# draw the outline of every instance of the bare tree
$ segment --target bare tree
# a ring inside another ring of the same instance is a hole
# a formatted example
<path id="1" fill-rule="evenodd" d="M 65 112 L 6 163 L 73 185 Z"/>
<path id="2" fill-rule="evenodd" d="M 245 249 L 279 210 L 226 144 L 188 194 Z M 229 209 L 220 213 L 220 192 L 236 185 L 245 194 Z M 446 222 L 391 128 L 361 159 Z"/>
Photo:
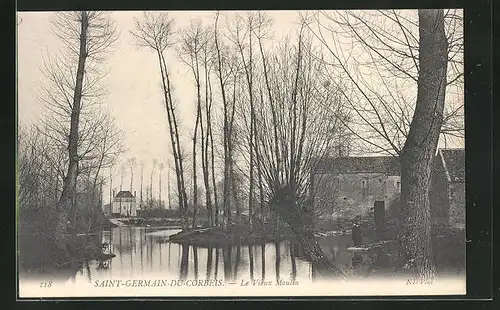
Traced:
<path id="1" fill-rule="evenodd" d="M 135 31 L 131 32 L 135 38 L 138 45 L 153 50 L 158 58 L 165 104 L 169 126 L 169 131 L 171 140 L 174 159 L 177 182 L 177 190 L 179 198 L 179 205 L 181 210 L 183 221 L 183 230 L 189 229 L 187 214 L 187 199 L 185 187 L 183 161 L 179 135 L 178 120 L 174 108 L 172 97 L 170 80 L 168 67 L 165 60 L 165 54 L 173 42 L 173 20 L 169 18 L 166 13 L 156 13 L 146 12 L 141 19 L 137 19 L 135 25 Z"/>
<path id="2" fill-rule="evenodd" d="M 161 194 L 162 184 L 162 172 L 165 166 L 165 165 L 162 161 L 159 165 L 159 208 L 161 209 L 163 207 Z"/>
<path id="3" fill-rule="evenodd" d="M 111 210 L 112 213 L 112 211 L 113 195 L 113 177 L 114 167 L 112 166 L 108 168 L 109 176 L 109 202 Z"/>
<path id="4" fill-rule="evenodd" d="M 136 165 L 136 159 L 137 158 L 133 157 L 128 160 L 128 163 L 130 170 L 131 177 L 130 182 L 130 190 L 132 193 L 133 189 L 133 175 L 134 171 L 133 171 Z"/>
<path id="5" fill-rule="evenodd" d="M 447 79 L 448 52 L 448 45 L 444 25 L 444 10 L 427 10 L 421 9 L 419 13 L 419 72 L 417 101 L 408 136 L 400 156 L 401 166 L 401 198 L 403 202 L 401 210 L 401 241 L 403 262 L 409 266 L 416 277 L 425 281 L 431 281 L 435 275 L 435 269 L 431 241 L 431 224 L 429 194 L 433 157 L 436 150 L 443 121 Z"/>
<path id="6" fill-rule="evenodd" d="M 201 88 L 201 73 L 202 51 L 206 46 L 208 42 L 206 37 L 205 32 L 200 20 L 191 21 L 191 22 L 187 29 L 182 32 L 182 36 L 180 44 L 180 49 L 179 53 L 183 62 L 191 69 L 196 87 L 196 119 L 193 131 L 192 146 L 193 181 L 193 210 L 192 227 L 196 229 L 196 219 L 198 204 L 197 160 L 197 151 L 198 129 L 200 129 L 201 133 L 202 163 L 203 167 L 204 181 L 206 178 L 206 173 L 204 157 L 205 157 L 205 140 L 202 111 Z M 205 187 L 207 184 L 205 181 Z"/>
<path id="7" fill-rule="evenodd" d="M 202 47 L 202 60 L 204 75 L 205 97 L 204 101 L 206 129 L 205 134 L 202 138 L 202 162 L 203 176 L 205 188 L 205 201 L 207 209 L 209 226 L 214 225 L 213 216 L 212 193 L 211 189 L 215 184 L 215 167 L 214 144 L 212 120 L 213 92 L 212 90 L 211 75 L 213 67 L 214 54 L 213 41 L 213 34 L 210 28 L 205 28 L 203 34 L 205 38 L 206 42 Z M 217 203 L 217 195 L 214 188 L 214 199 L 216 205 Z M 210 172 L 212 178 L 210 181 Z"/>
<path id="8" fill-rule="evenodd" d="M 141 176 L 140 191 L 140 207 L 142 210 L 143 206 L 143 180 L 144 166 L 144 162 L 142 159 L 140 162 L 141 171 L 140 169 Z"/>
<path id="9" fill-rule="evenodd" d="M 112 167 L 117 161 L 120 154 L 124 151 L 122 144 L 124 135 L 122 131 L 116 128 L 114 121 L 108 114 L 103 114 L 102 118 L 95 118 L 100 121 L 96 125 L 97 134 L 93 138 L 91 144 L 95 146 L 90 148 L 93 152 L 84 152 L 85 156 L 82 159 L 82 166 L 79 170 L 79 173 L 87 173 L 88 177 L 88 186 L 91 193 L 90 204 L 90 213 L 92 216 L 89 220 L 88 230 L 90 230 L 95 220 L 96 211 L 95 208 L 101 199 L 99 198 L 97 202 L 95 195 L 99 193 L 104 181 L 101 175 L 102 169 Z"/>
<path id="10" fill-rule="evenodd" d="M 248 139 L 249 153 L 249 200 L 248 205 L 250 224 L 252 224 L 254 199 L 254 188 L 255 184 L 254 169 L 255 164 L 254 160 L 255 154 L 255 116 L 254 93 L 254 64 L 253 60 L 254 56 L 253 49 L 253 44 L 252 40 L 254 36 L 254 31 L 256 28 L 256 14 L 249 12 L 243 19 L 240 15 L 236 15 L 236 19 L 231 27 L 229 38 L 236 46 L 242 61 L 247 84 L 249 106 L 250 108 L 250 119 L 249 121 L 250 127 Z M 237 221 L 240 221 L 240 209 L 237 207 Z"/>
<path id="11" fill-rule="evenodd" d="M 18 133 L 18 171 L 19 175 L 18 180 L 18 199 L 21 210 L 32 209 L 38 210 L 43 208 L 48 204 L 57 202 L 60 191 L 59 180 L 64 179 L 64 165 L 65 157 L 62 149 L 53 147 L 54 143 L 35 126 L 20 126 Z"/>
<path id="12" fill-rule="evenodd" d="M 45 237 L 51 236 L 51 221 L 52 207 L 58 200 L 62 191 L 62 184 L 69 161 L 63 140 L 48 127 L 34 124 L 27 128 L 21 128 L 22 134 L 20 141 L 20 200 L 23 220 L 30 220 L 31 211 L 38 210 L 41 214 L 37 225 L 47 225 L 43 231 Z M 68 211 L 68 217 L 72 223 L 71 229 L 78 231 L 89 231 L 95 227 L 102 203 L 102 188 L 104 181 L 102 170 L 113 166 L 122 150 L 121 141 L 122 137 L 121 132 L 114 126 L 113 121 L 106 113 L 94 116 L 95 131 L 91 141 L 86 141 L 84 135 L 80 135 L 81 139 L 79 148 L 80 160 L 72 207 Z M 69 123 L 70 115 L 61 118 L 61 129 Z M 31 146 L 31 150 L 25 146 Z"/>
<path id="13" fill-rule="evenodd" d="M 47 84 L 42 85 L 42 97 L 45 101 L 61 106 L 66 106 L 66 110 L 71 111 L 67 144 L 68 157 L 69 161 L 64 179 L 61 195 L 56 205 L 59 214 L 59 218 L 56 230 L 55 242 L 63 259 L 67 256 L 65 235 L 68 222 L 68 213 L 74 199 L 80 158 L 79 149 L 79 137 L 83 132 L 80 120 L 83 106 L 97 102 L 104 89 L 99 83 L 102 79 L 99 68 L 105 59 L 106 53 L 117 39 L 117 32 L 114 24 L 104 12 L 79 11 L 58 13 L 53 21 L 54 33 L 63 44 L 65 52 L 54 55 L 47 61 L 44 70 Z"/>
<path id="14" fill-rule="evenodd" d="M 234 122 L 236 109 L 235 106 L 236 100 L 235 93 L 239 76 L 238 60 L 230 52 L 228 45 L 223 43 L 219 30 L 219 12 L 217 12 L 215 17 L 214 28 L 214 37 L 215 56 L 214 60 L 215 64 L 215 73 L 218 80 L 221 93 L 223 109 L 223 160 L 224 164 L 223 173 L 223 202 L 222 202 L 224 218 L 223 219 L 223 225 L 227 225 L 231 220 L 231 203 L 230 199 L 231 173 L 230 173 L 233 161 L 233 146 L 234 142 L 233 135 Z M 216 226 L 219 224 L 219 210 L 217 200 L 217 193 L 215 180 L 213 179 L 214 194 L 215 200 L 215 217 L 214 222 Z M 212 141 L 212 176 L 214 176 L 213 153 L 213 138 Z M 233 95 L 231 100 L 230 85 L 233 81 Z"/>
<path id="15" fill-rule="evenodd" d="M 320 12 L 312 16 L 302 16 L 310 21 L 309 28 L 330 54 L 331 59 L 321 59 L 332 69 L 327 71 L 327 79 L 343 90 L 343 96 L 355 115 L 348 130 L 362 142 L 364 149 L 374 153 L 383 153 L 399 157 L 407 137 L 415 108 L 419 70 L 419 45 L 418 38 L 419 24 L 416 12 L 388 10 L 386 11 L 347 11 L 331 13 Z M 441 139 L 460 143 L 463 136 L 463 39 L 460 10 L 448 10 L 445 14 L 445 27 L 448 43 L 448 60 L 450 64 L 448 71 L 447 93 L 451 95 L 447 97 L 441 134 Z"/>
<path id="16" fill-rule="evenodd" d="M 356 115 L 358 130 L 350 129 L 353 134 L 373 149 L 399 157 L 401 164 L 401 196 L 403 204 L 401 212 L 401 235 L 402 263 L 425 281 L 432 279 L 435 274 L 430 239 L 430 212 L 428 194 L 432 158 L 436 150 L 440 136 L 447 139 L 451 136 L 460 137 L 463 130 L 463 104 L 460 93 L 463 73 L 463 36 L 461 32 L 461 14 L 456 10 L 419 10 L 417 14 L 392 10 L 372 12 L 347 12 L 331 14 L 321 13 L 316 16 L 314 33 L 332 57 L 331 61 L 323 59 L 324 63 L 334 69 L 330 73 L 331 81 L 335 83 L 340 80 L 349 83 L 343 89 L 343 95 Z M 342 44 L 349 36 L 359 49 L 346 50 Z M 324 33 L 333 35 L 330 41 Z M 452 89 L 459 91 L 453 94 Z M 336 76 L 331 75 L 334 70 Z"/>
<path id="17" fill-rule="evenodd" d="M 331 107 L 341 105 L 336 96 L 325 89 L 322 82 L 323 64 L 315 58 L 321 52 L 312 44 L 312 38 L 306 35 L 306 27 L 303 23 L 299 30 L 298 38 L 295 44 L 286 39 L 272 55 L 261 51 L 262 56 L 264 77 L 260 82 L 262 89 L 256 122 L 257 159 L 259 163 L 262 175 L 263 190 L 272 209 L 292 229 L 309 260 L 321 271 L 342 275 L 341 271 L 327 261 L 312 231 L 312 216 L 313 212 L 309 194 L 311 187 L 310 171 L 323 158 L 327 155 L 338 128 L 338 120 Z"/>
<path id="18" fill-rule="evenodd" d="M 124 190 L 123 189 L 123 184 L 126 168 L 125 164 L 123 162 L 120 166 L 120 191 Z"/>
<path id="19" fill-rule="evenodd" d="M 158 161 L 155 157 L 155 159 L 153 159 L 151 172 L 150 177 L 150 203 L 149 208 L 151 209 L 153 206 L 153 196 L 154 198 L 153 191 L 153 178 L 156 167 L 158 165 Z"/>

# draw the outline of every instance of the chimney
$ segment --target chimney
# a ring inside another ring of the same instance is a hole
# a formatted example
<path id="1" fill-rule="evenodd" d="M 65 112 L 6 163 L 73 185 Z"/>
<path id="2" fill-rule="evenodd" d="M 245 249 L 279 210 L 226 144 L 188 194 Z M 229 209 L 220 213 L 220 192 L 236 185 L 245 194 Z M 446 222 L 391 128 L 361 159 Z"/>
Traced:
<path id="1" fill-rule="evenodd" d="M 136 197 L 136 191 L 134 191 L 134 197 Z"/>
<path id="2" fill-rule="evenodd" d="M 116 190 L 114 188 L 113 191 L 113 198 L 116 197 L 116 192 L 115 194 Z"/>

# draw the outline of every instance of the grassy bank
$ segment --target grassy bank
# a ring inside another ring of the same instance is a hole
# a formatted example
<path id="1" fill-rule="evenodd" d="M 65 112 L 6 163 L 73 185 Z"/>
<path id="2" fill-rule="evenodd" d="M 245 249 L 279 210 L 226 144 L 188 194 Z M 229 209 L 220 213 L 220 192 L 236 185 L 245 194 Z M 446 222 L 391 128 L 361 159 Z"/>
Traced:
<path id="1" fill-rule="evenodd" d="M 169 237 L 168 241 L 183 244 L 188 244 L 203 247 L 214 247 L 229 246 L 248 245 L 283 241 L 294 237 L 290 230 L 284 227 L 277 229 L 275 225 L 273 224 L 266 225 L 256 224 L 251 227 L 245 224 L 231 224 L 227 228 L 217 227 L 201 229 L 175 234 Z"/>
<path id="2" fill-rule="evenodd" d="M 177 218 L 130 218 L 132 219 L 127 219 L 119 220 L 124 224 L 130 226 L 139 227 L 152 226 L 150 227 L 161 226 L 180 226 L 181 224 L 181 220 Z"/>
<path id="3" fill-rule="evenodd" d="M 33 208 L 20 211 L 18 226 L 18 244 L 19 272 L 25 274 L 42 273 L 67 270 L 70 273 L 80 268 L 83 261 L 89 260 L 106 259 L 102 252 L 100 235 L 99 232 L 103 230 L 108 230 L 116 226 L 108 220 L 100 213 L 91 225 L 86 217 L 76 213 L 76 219 L 75 224 L 68 228 L 66 253 L 61 253 L 62 250 L 56 247 L 55 239 L 57 219 L 58 214 L 55 208 L 35 209 Z"/>

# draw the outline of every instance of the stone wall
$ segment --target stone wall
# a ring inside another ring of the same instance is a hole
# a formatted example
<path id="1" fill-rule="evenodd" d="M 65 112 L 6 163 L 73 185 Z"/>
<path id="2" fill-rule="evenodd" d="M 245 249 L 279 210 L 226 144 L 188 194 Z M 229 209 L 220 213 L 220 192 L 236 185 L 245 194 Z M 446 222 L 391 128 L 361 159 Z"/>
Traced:
<path id="1" fill-rule="evenodd" d="M 465 212 L 465 183 L 461 182 L 456 183 L 451 183 L 449 186 L 450 191 L 449 192 L 449 223 L 452 227 L 459 228 L 465 228 L 466 215 Z"/>
<path id="2" fill-rule="evenodd" d="M 316 210 L 322 210 L 323 216 L 334 218 L 352 218 L 357 215 L 362 215 L 367 214 L 374 205 L 374 201 L 384 201 L 387 206 L 399 192 L 400 176 L 389 176 L 379 173 L 357 173 L 355 174 L 341 174 L 337 175 L 331 174 L 315 175 L 314 184 L 314 206 Z"/>
<path id="3" fill-rule="evenodd" d="M 135 200 L 135 198 L 117 198 L 112 204 L 112 209 L 113 214 L 120 214 L 123 216 L 136 216 L 137 214 L 137 208 Z"/>
<path id="4" fill-rule="evenodd" d="M 441 159 L 439 155 L 435 157 L 433 167 L 430 187 L 429 191 L 429 195 L 431 211 L 431 216 L 434 223 L 447 223 L 449 218 L 449 201 L 448 192 L 449 192 L 447 176 Z"/>

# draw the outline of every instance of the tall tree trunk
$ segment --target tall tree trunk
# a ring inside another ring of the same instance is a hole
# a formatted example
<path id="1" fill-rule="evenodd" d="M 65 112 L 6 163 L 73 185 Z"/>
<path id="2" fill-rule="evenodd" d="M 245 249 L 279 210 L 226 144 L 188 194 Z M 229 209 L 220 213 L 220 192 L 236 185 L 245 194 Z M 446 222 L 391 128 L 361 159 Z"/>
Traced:
<path id="1" fill-rule="evenodd" d="M 440 130 L 442 125 L 445 96 L 447 65 L 448 57 L 447 52 L 448 46 L 444 26 L 444 12 L 440 9 L 421 9 L 419 13 L 419 60 L 420 68 L 418 82 L 417 101 L 415 111 L 408 136 L 400 156 L 401 168 L 401 198 L 402 202 L 401 213 L 401 256 L 403 264 L 412 271 L 414 276 L 425 282 L 432 281 L 435 275 L 435 269 L 431 244 L 431 224 L 429 194 L 429 189 L 433 159 L 436 151 Z"/>
<path id="2" fill-rule="evenodd" d="M 211 193 L 209 174 L 209 153 L 208 151 L 211 146 L 212 149 L 212 155 L 213 153 L 213 139 L 211 139 L 212 134 L 211 121 L 211 104 L 212 100 L 211 96 L 211 88 L 210 91 L 210 99 L 209 96 L 209 87 L 210 89 L 209 74 L 207 64 L 207 59 L 205 59 L 205 64 L 204 68 L 205 76 L 205 110 L 207 127 L 206 134 L 202 140 L 203 164 L 204 179 L 205 189 L 205 196 L 208 218 L 209 226 L 213 226 L 213 215 Z M 213 172 L 213 157 L 212 160 L 212 176 L 214 179 Z M 203 128 L 202 130 L 202 136 L 203 134 Z"/>
<path id="3" fill-rule="evenodd" d="M 150 207 L 149 205 L 150 210 L 152 209 L 154 200 L 153 199 L 153 180 L 154 170 L 154 166 L 150 176 Z"/>
<path id="4" fill-rule="evenodd" d="M 62 192 L 56 207 L 59 213 L 55 231 L 55 240 L 57 249 L 66 251 L 66 232 L 68 220 L 68 213 L 75 195 L 75 189 L 77 178 L 79 161 L 78 152 L 78 136 L 82 94 L 83 82 L 85 71 L 85 64 L 87 57 L 87 36 L 89 20 L 88 19 L 88 13 L 82 10 L 81 15 L 79 47 L 79 56 L 76 76 L 76 80 L 73 97 L 72 109 L 70 121 L 70 129 L 68 146 L 69 162 L 67 173 L 64 179 Z"/>
<path id="5" fill-rule="evenodd" d="M 252 36 L 252 26 L 253 25 L 249 24 L 249 62 L 247 66 L 242 50 L 240 46 L 240 51 L 245 68 L 246 78 L 247 76 L 248 89 L 250 105 L 250 124 L 249 147 L 249 157 L 250 155 L 249 164 L 249 203 L 248 207 L 249 213 L 249 224 L 252 228 L 253 211 L 254 195 L 254 185 L 255 181 L 254 174 L 254 163 L 255 147 L 254 143 L 255 139 L 255 110 L 253 98 L 253 69 Z"/>
<path id="6" fill-rule="evenodd" d="M 133 192 L 133 167 L 130 167 L 131 174 L 130 187 L 130 191 Z"/>
<path id="7" fill-rule="evenodd" d="M 112 194 L 113 189 L 112 188 L 112 172 L 111 167 L 109 171 L 110 187 L 109 191 L 110 203 L 110 216 L 112 212 L 113 214 L 112 201 L 113 203 L 113 198 L 114 198 Z"/>
<path id="8" fill-rule="evenodd" d="M 212 217 L 213 225 L 217 226 L 218 210 L 218 202 L 219 204 L 216 185 L 215 172 L 215 165 L 214 148 L 213 133 L 212 129 L 210 129 L 210 133 L 211 155 L 211 172 L 212 182 L 213 192 L 214 198 L 215 212 L 211 211 Z"/>
<path id="9" fill-rule="evenodd" d="M 232 197 L 230 200 L 230 204 L 234 206 L 235 208 L 236 214 L 235 221 L 237 224 L 241 224 L 241 206 L 238 200 L 237 189 L 238 191 L 236 177 L 234 171 L 234 162 L 232 161 L 231 160 L 229 168 L 230 182 L 230 186 Z"/>
<path id="10" fill-rule="evenodd" d="M 144 168 L 142 163 L 141 166 L 141 176 L 140 193 L 140 207 L 142 211 L 143 203 L 143 168 Z"/>
<path id="11" fill-rule="evenodd" d="M 162 200 L 161 193 L 162 181 L 161 183 L 162 177 L 162 171 L 160 168 L 159 177 L 159 208 L 162 209 Z"/>
<path id="12" fill-rule="evenodd" d="M 197 172 L 197 168 L 196 164 L 197 160 L 196 155 L 197 154 L 196 150 L 198 127 L 202 126 L 201 127 L 201 135 L 203 140 L 203 132 L 201 104 L 200 81 L 199 76 L 199 72 L 198 61 L 196 58 L 196 68 L 193 68 L 194 75 L 196 81 L 197 95 L 197 106 L 196 119 L 193 137 L 193 144 L 192 148 L 193 156 L 193 209 L 192 228 L 195 229 L 196 227 L 196 216 L 198 204 L 198 195 Z M 203 151 L 203 144 L 202 146 L 202 153 Z M 203 159 L 203 152 L 202 154 L 202 161 Z"/>
<path id="13" fill-rule="evenodd" d="M 167 113 L 169 128 L 175 167 L 179 205 L 182 222 L 182 229 L 185 231 L 189 229 L 187 198 L 185 187 L 184 178 L 183 160 L 181 151 L 177 120 L 173 106 L 168 69 L 163 54 L 158 49 L 157 52 L 160 68 L 165 100 L 165 105 Z"/>
<path id="14" fill-rule="evenodd" d="M 228 113 L 228 101 L 226 96 L 225 83 L 223 79 L 222 58 L 218 37 L 218 19 L 219 15 L 217 12 L 214 30 L 214 40 L 217 56 L 217 67 L 219 83 L 220 84 L 224 114 L 223 127 L 223 152 L 224 160 L 223 183 L 223 201 L 222 205 L 223 211 L 223 226 L 226 227 L 230 217 L 229 200 L 229 157 L 230 152 L 228 148 L 229 142 Z M 219 222 L 219 207 L 217 203 L 215 205 L 215 225 L 218 226 Z"/>
<path id="15" fill-rule="evenodd" d="M 200 111 L 201 109 L 198 103 L 197 114 L 197 116 L 195 126 L 193 138 L 193 144 L 192 148 L 193 156 L 193 208 L 192 229 L 196 228 L 196 215 L 198 200 L 198 191 L 197 178 L 196 157 L 196 146 L 197 132 L 200 120 L 201 115 Z"/>

